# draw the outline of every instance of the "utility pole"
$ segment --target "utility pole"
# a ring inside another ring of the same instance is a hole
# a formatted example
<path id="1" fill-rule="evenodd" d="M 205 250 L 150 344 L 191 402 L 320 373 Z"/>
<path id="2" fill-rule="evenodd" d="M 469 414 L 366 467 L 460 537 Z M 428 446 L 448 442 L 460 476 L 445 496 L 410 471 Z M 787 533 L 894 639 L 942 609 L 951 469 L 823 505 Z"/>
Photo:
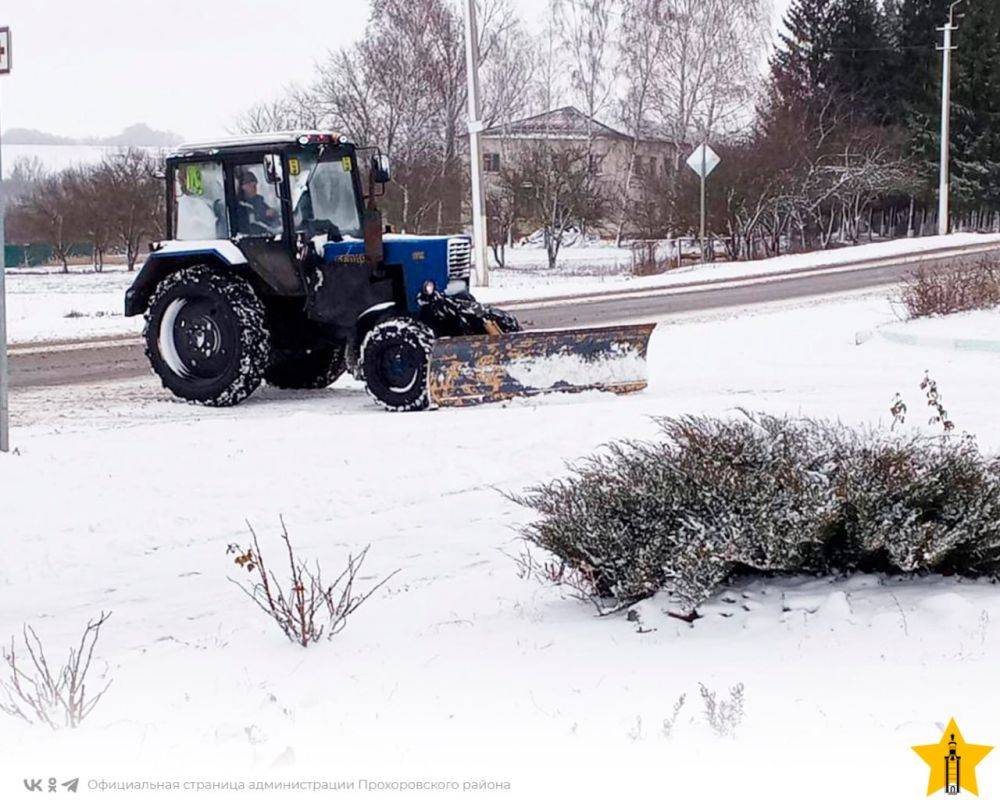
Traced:
<path id="1" fill-rule="evenodd" d="M 475 0 L 466 0 L 465 6 L 466 38 L 466 57 L 468 92 L 468 104 L 472 201 L 473 233 L 473 249 L 475 256 L 477 284 L 481 286 L 489 286 L 488 268 L 487 223 L 484 210 L 485 196 L 482 174 L 482 151 L 480 135 L 485 128 L 480 118 L 480 98 L 478 28 L 476 13 Z"/>
<path id="2" fill-rule="evenodd" d="M 10 448 L 9 433 L 9 402 L 7 336 L 6 328 L 5 251 L 5 210 L 6 200 L 3 189 L 2 142 L 0 142 L 0 453 L 8 453 Z M 11 36 L 9 27 L 0 27 L 0 78 L 9 73 L 11 68 Z M 2 133 L 2 118 L 0 118 L 0 133 Z"/>
<path id="3" fill-rule="evenodd" d="M 945 26 L 937 29 L 944 33 L 943 47 L 939 48 L 943 54 L 942 92 L 940 157 L 938 231 L 939 235 L 947 235 L 950 229 L 950 116 L 951 94 L 951 54 L 955 48 L 952 43 L 952 34 L 958 28 L 955 24 L 955 8 L 964 0 L 956 0 L 949 6 L 949 18 Z"/>

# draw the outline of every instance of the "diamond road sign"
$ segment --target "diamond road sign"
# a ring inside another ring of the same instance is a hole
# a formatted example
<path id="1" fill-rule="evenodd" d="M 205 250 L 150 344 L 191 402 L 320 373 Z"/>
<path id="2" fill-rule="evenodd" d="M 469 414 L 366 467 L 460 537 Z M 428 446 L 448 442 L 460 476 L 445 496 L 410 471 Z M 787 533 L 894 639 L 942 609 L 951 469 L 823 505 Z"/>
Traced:
<path id="1" fill-rule="evenodd" d="M 702 144 L 695 150 L 687 160 L 687 164 L 699 177 L 706 178 L 717 167 L 721 160 L 711 147 L 706 144 Z"/>
<path id="2" fill-rule="evenodd" d="M 10 29 L 7 27 L 0 27 L 0 75 L 9 73 L 11 70 L 11 42 Z"/>

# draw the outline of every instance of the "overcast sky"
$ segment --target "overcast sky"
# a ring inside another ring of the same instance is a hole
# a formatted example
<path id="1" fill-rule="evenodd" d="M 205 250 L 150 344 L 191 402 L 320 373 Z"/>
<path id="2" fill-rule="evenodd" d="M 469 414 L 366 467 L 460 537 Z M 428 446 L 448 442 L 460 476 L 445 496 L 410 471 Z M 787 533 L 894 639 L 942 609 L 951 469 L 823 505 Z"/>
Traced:
<path id="1" fill-rule="evenodd" d="M 330 49 L 348 44 L 361 34 L 369 10 L 365 0 L 136 0 L 1 0 L 0 24 L 12 27 L 14 72 L 0 79 L 0 128 L 27 127 L 67 136 L 111 135 L 138 121 L 191 138 L 223 134 L 231 128 L 235 115 L 255 102 L 276 95 L 286 82 L 309 79 L 314 64 Z M 536 21 L 545 4 L 540 0 L 514 0 L 528 20 Z"/>

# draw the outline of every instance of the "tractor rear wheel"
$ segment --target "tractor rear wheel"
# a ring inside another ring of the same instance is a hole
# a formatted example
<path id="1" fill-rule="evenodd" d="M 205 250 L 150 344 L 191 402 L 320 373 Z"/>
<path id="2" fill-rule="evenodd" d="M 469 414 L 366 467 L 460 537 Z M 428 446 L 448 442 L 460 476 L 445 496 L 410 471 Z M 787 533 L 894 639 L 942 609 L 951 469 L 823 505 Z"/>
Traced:
<path id="1" fill-rule="evenodd" d="M 270 338 L 263 305 L 248 282 L 238 275 L 214 270 L 206 266 L 193 266 L 171 274 L 159 284 L 149 306 L 144 334 L 147 356 L 164 387 L 185 400 L 211 406 L 233 406 L 248 397 L 260 384 L 270 356 Z"/>
<path id="2" fill-rule="evenodd" d="M 430 327 L 418 321 L 406 318 L 393 318 L 378 324 L 366 335 L 361 347 L 359 370 L 368 392 L 381 406 L 390 411 L 407 411 L 422 410 L 428 406 L 428 374 L 434 335 Z"/>
<path id="3" fill-rule="evenodd" d="M 273 350 L 271 358 L 271 362 L 265 372 L 264 377 L 268 384 L 283 389 L 320 389 L 328 387 L 338 379 L 347 369 L 346 349 L 343 345 L 333 346 L 324 345 L 295 351 L 283 350 Z"/>

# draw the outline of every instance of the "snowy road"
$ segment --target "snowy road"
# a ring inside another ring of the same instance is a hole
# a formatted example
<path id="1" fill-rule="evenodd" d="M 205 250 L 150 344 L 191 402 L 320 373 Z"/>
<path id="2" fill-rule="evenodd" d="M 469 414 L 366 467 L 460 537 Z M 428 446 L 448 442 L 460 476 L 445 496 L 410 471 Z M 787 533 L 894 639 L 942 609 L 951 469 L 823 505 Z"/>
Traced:
<path id="1" fill-rule="evenodd" d="M 786 275 L 770 275 L 721 281 L 703 281 L 641 292 L 617 292 L 606 297 L 571 297 L 509 304 L 527 327 L 579 327 L 626 321 L 656 320 L 672 315 L 839 294 L 894 284 L 918 267 L 938 269 L 981 260 L 982 246 L 967 255 L 933 259 L 907 260 L 887 265 L 842 265 Z M 13 346 L 10 360 L 11 382 L 13 389 L 106 382 L 148 375 L 148 364 L 141 344 L 134 337 L 103 337 L 70 344 L 51 346 L 40 343 Z"/>

